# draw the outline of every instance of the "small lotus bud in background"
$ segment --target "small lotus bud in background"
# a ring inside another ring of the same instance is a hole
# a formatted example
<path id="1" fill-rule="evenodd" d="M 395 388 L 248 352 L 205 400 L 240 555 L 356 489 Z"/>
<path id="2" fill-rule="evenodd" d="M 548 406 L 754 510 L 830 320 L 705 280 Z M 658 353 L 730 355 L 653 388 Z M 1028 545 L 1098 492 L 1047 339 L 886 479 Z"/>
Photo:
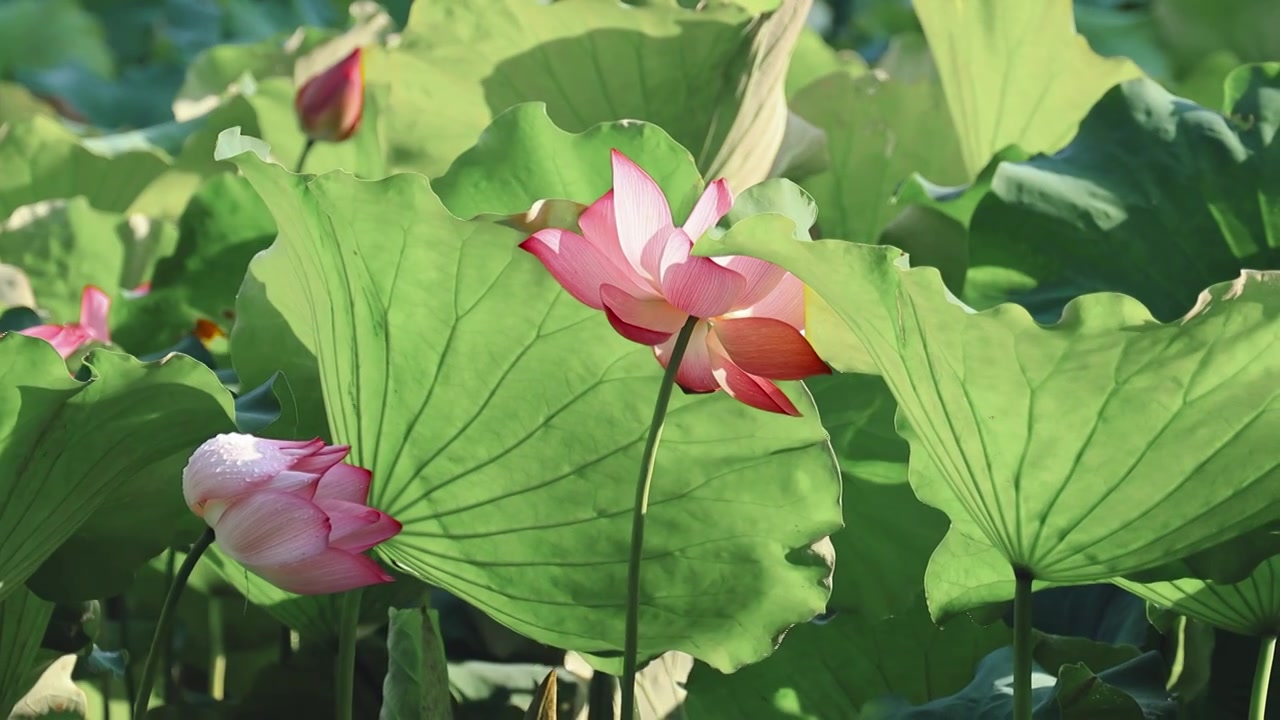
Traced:
<path id="1" fill-rule="evenodd" d="M 337 64 L 310 78 L 298 88 L 295 99 L 295 109 L 302 129 L 310 141 L 340 142 L 347 139 L 358 129 L 362 115 L 364 99 L 364 75 L 362 49 L 356 48 Z"/>

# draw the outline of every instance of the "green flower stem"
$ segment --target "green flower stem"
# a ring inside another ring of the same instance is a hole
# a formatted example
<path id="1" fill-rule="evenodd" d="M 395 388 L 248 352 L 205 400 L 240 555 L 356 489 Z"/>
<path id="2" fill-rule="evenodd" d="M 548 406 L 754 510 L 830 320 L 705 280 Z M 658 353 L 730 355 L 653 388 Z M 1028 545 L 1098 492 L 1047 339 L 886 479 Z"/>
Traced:
<path id="1" fill-rule="evenodd" d="M 1014 707 L 1013 720 L 1032 720 L 1032 693 L 1031 686 L 1032 664 L 1032 635 L 1031 612 L 1032 576 L 1024 570 L 1014 570 L 1016 579 L 1014 605 Z"/>
<path id="2" fill-rule="evenodd" d="M 1257 661 L 1253 686 L 1249 716 L 1250 720 L 1264 720 L 1266 713 L 1267 696 L 1277 640 L 1277 636 L 1271 635 L 1262 638 Z"/>
<path id="3" fill-rule="evenodd" d="M 628 569 L 626 619 L 624 643 L 624 668 L 621 689 L 621 720 L 633 720 L 635 705 L 635 679 L 638 662 L 638 617 L 641 561 L 643 549 L 645 523 L 655 461 L 668 407 L 675 383 L 676 374 L 694 329 L 699 319 L 691 316 L 679 332 L 659 388 L 646 444 L 643 452 L 633 511 L 633 517 Z"/>
<path id="4" fill-rule="evenodd" d="M 307 159 L 316 142 L 315 140 L 308 138 L 300 155 L 294 171 L 295 174 L 301 174 L 305 165 Z"/>
<path id="5" fill-rule="evenodd" d="M 354 677 L 357 634 L 363 588 L 356 588 L 345 593 L 341 598 L 336 688 L 336 720 L 352 720 L 354 696 Z"/>
<path id="6" fill-rule="evenodd" d="M 175 575 L 163 605 L 140 679 L 140 685 L 133 709 L 133 720 L 143 720 L 147 714 L 157 662 L 164 653 L 162 646 L 169 635 L 169 629 L 179 600 L 190 576 L 197 562 L 215 538 L 213 528 L 206 528 L 189 552 Z"/>
<path id="7" fill-rule="evenodd" d="M 220 701 L 224 699 L 227 664 L 227 657 L 224 638 L 225 634 L 225 625 L 223 615 L 222 598 L 215 594 L 208 597 L 209 661 L 209 695 L 213 700 Z"/>

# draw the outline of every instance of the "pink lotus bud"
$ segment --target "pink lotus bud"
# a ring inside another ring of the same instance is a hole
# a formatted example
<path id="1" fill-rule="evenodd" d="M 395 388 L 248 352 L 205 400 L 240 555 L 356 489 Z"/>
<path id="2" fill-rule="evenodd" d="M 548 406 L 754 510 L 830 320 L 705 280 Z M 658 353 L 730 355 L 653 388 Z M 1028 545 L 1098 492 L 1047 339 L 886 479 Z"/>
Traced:
<path id="1" fill-rule="evenodd" d="M 328 594 L 393 580 L 364 551 L 399 534 L 402 525 L 387 514 L 366 506 L 371 477 L 370 471 L 342 462 L 349 452 L 349 446 L 328 446 L 322 441 L 279 441 L 238 433 L 220 434 L 201 445 L 192 455 L 183 473 L 183 492 L 189 507 L 215 531 L 216 541 L 223 552 L 279 588 L 299 594 Z"/>
<path id="2" fill-rule="evenodd" d="M 364 74 L 361 49 L 357 48 L 337 64 L 306 81 L 298 90 L 295 99 L 295 109 L 302 129 L 311 140 L 337 142 L 347 139 L 357 130 L 362 116 L 364 97 Z"/>
<path id="3" fill-rule="evenodd" d="M 41 338 L 49 342 L 64 360 L 70 357 L 87 344 L 95 341 L 105 344 L 111 343 L 107 320 L 111 299 L 105 292 L 95 286 L 89 285 L 83 289 L 80 317 L 80 321 L 61 325 L 43 325 L 21 330 L 20 334 Z"/>

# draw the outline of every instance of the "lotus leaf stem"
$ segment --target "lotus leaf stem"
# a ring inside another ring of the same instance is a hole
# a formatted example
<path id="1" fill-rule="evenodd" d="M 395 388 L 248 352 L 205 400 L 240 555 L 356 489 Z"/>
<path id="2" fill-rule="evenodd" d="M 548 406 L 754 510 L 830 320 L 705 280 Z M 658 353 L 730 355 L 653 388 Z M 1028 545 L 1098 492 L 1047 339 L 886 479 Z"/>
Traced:
<path id="1" fill-rule="evenodd" d="M 1031 615 L 1032 575 L 1025 570 L 1015 569 L 1014 628 L 1014 720 L 1032 720 L 1032 711 L 1033 707 L 1031 683 L 1032 667 L 1032 647 L 1033 643 Z"/>
<path id="2" fill-rule="evenodd" d="M 1262 638 L 1257 660 L 1252 692 L 1249 719 L 1254 720 L 1264 720 L 1266 713 L 1267 698 L 1277 639 L 1277 635 L 1270 635 Z"/>

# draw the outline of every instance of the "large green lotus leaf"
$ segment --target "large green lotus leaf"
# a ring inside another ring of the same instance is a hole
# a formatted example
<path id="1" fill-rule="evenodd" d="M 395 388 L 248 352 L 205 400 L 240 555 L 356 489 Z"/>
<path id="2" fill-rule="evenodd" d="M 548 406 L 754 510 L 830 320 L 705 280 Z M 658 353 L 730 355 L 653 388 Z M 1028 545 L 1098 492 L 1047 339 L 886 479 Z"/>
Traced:
<path id="1" fill-rule="evenodd" d="M 1112 580 L 1116 584 L 1161 607 L 1238 634 L 1263 636 L 1280 634 L 1280 557 L 1274 557 L 1257 566 L 1248 578 L 1236 584 L 1222 584 L 1194 578 L 1185 578 L 1167 582 L 1141 583 L 1123 579 Z"/>
<path id="2" fill-rule="evenodd" d="M 442 176 L 432 181 L 433 189 L 451 213 L 467 220 L 483 214 L 512 215 L 528 211 L 540 199 L 565 199 L 588 205 L 612 188 L 610 150 L 616 149 L 633 158 L 644 157 L 647 172 L 682 192 L 670 199 L 673 217 L 686 217 L 698 197 L 702 184 L 689 153 L 656 125 L 644 122 L 603 122 L 577 134 L 556 127 L 543 103 L 521 103 L 500 114 L 482 134 L 475 146 L 462 153 Z"/>
<path id="3" fill-rule="evenodd" d="M 6 263 L 22 268 L 29 280 L 37 301 L 53 322 L 62 323 L 79 319 L 81 295 L 85 284 L 94 284 L 113 296 L 121 289 L 129 246 L 132 242 L 127 220 L 120 213 L 97 210 L 83 196 L 68 200 L 47 200 L 20 208 L 0 226 L 0 258 Z"/>
<path id="4" fill-rule="evenodd" d="M 174 251 L 156 264 L 149 294 L 120 304 L 114 310 L 113 341 L 136 354 L 168 347 L 191 330 L 198 319 L 204 318 L 229 328 L 237 294 L 252 256 L 270 245 L 276 234 L 275 223 L 265 205 L 245 179 L 229 173 L 221 173 L 206 180 L 192 198 L 178 222 L 178 238 Z"/>
<path id="5" fill-rule="evenodd" d="M 1174 96 L 1150 80 L 1133 80 L 1112 90 L 1089 112 L 1076 138 L 1062 154 L 994 165 L 989 185 L 978 185 L 946 204 L 978 201 L 970 225 L 971 268 L 966 283 L 966 298 L 982 307 L 1008 298 L 1022 304 L 1041 320 L 1053 321 L 1070 298 L 1087 292 L 1114 291 L 1132 295 L 1148 306 L 1157 318 L 1168 321 L 1187 311 L 1203 287 L 1235 277 L 1242 268 L 1280 268 L 1280 145 L 1273 140 L 1280 123 L 1280 64 L 1240 67 L 1227 79 L 1228 117 Z"/>
<path id="6" fill-rule="evenodd" d="M 974 664 L 1009 641 L 1010 631 L 1002 625 L 979 627 L 966 617 L 957 617 L 940 628 L 932 623 L 921 601 L 904 601 L 895 616 L 875 621 L 855 613 L 841 613 L 825 624 L 810 623 L 791 629 L 774 655 L 760 663 L 726 675 L 701 664 L 695 665 L 687 684 L 688 696 L 685 707 L 689 720 L 709 720 L 751 718 L 822 720 L 859 717 L 865 703 L 890 694 L 920 704 L 958 692 L 971 680 Z"/>
<path id="7" fill-rule="evenodd" d="M 185 355 L 145 364 L 121 353 L 93 352 L 85 359 L 93 378 L 83 383 L 72 379 L 52 347 L 44 341 L 11 333 L 0 338 L 0 374 L 6 379 L 0 401 L 0 488 L 7 500 L 0 508 L 0 599 L 15 591 L 24 582 L 45 598 L 67 602 L 115 595 L 127 585 L 134 570 L 169 544 L 180 531 L 195 537 L 200 525 L 182 500 L 180 474 L 188 456 L 201 442 L 218 433 L 232 430 L 233 400 L 210 370 Z"/>
<path id="8" fill-rule="evenodd" d="M 353 445 L 353 460 L 375 474 L 371 502 L 404 522 L 404 531 L 377 552 L 404 571 L 451 592 L 536 641 L 615 657 L 621 645 L 627 549 L 635 473 L 660 373 L 650 350 L 619 339 L 600 316 L 572 300 L 534 258 L 514 248 L 524 234 L 492 223 L 459 221 L 447 212 L 419 174 L 398 175 L 372 184 L 335 172 L 307 181 L 242 153 L 235 160 L 272 210 L 282 234 L 253 264 L 250 280 L 265 288 L 241 296 L 232 348 L 243 382 L 255 384 L 253 368 L 269 367 L 287 345 L 298 355 L 314 348 L 313 369 L 290 378 L 297 396 L 323 396 L 334 438 Z M 829 535 L 840 527 L 839 476 L 817 414 L 802 385 L 786 388 L 807 414 L 802 420 L 753 411 L 719 394 L 676 397 L 668 418 L 651 501 L 641 620 L 641 653 L 647 657 L 678 648 L 726 671 L 765 657 L 780 631 L 823 610 L 829 594 Z M 244 345 L 254 325 L 271 343 Z"/>
<path id="9" fill-rule="evenodd" d="M 43 636 L 54 609 L 54 604 L 41 599 L 28 590 L 19 585 L 15 591 L 0 602 L 0 707 L 7 716 L 10 711 L 29 690 L 39 676 L 36 664 Z"/>
<path id="10" fill-rule="evenodd" d="M 1209 548 L 1275 522 L 1280 510 L 1270 499 L 1280 490 L 1280 472 L 1264 450 L 1280 430 L 1280 399 L 1269 382 L 1280 366 L 1280 276 L 1256 271 L 1204 291 L 1196 309 L 1174 324 L 1160 324 L 1134 299 L 1114 294 L 1089 295 L 1072 302 L 1058 325 L 1040 326 L 1021 307 L 1006 304 L 978 314 L 946 292 L 933 268 L 908 269 L 900 250 L 834 241 L 794 242 L 782 228 L 792 224 L 780 216 L 760 215 L 737 224 L 720 239 L 703 239 L 699 253 L 752 255 L 785 266 L 828 303 L 860 347 L 873 359 L 900 405 L 898 429 L 912 445 L 910 481 L 920 499 L 948 513 L 955 531 L 997 548 L 1008 564 L 1046 582 L 1083 583 L 1141 571 Z"/>
<path id="11" fill-rule="evenodd" d="M 797 41 L 788 70 L 785 84 L 788 98 L 792 98 L 799 92 L 815 82 L 831 73 L 839 71 L 851 77 L 861 76 L 868 71 L 867 63 L 860 55 L 850 50 L 835 50 L 813 27 L 806 27 L 801 33 Z"/>
<path id="12" fill-rule="evenodd" d="M 168 159 L 159 154 L 147 151 L 133 151 L 106 158 L 82 146 L 74 135 L 51 118 L 37 116 L 0 127 L 0 216 L 6 217 L 17 207 L 48 199 L 86 196 L 92 206 L 100 210 L 124 212 L 146 186 L 168 167 Z"/>
<path id="13" fill-rule="evenodd" d="M 1128 58 L 1103 58 L 1093 52 L 1085 38 L 1076 33 L 1071 0 L 918 0 L 913 6 L 935 57 L 968 174 L 976 175 L 996 152 L 1012 144 L 1033 152 L 1055 151 L 1067 143 L 1090 106 L 1110 87 L 1142 73 Z"/>
<path id="14" fill-rule="evenodd" d="M 836 72 L 806 87 L 790 101 L 794 111 L 827 133 L 831 165 L 826 171 L 801 182 L 822 209 L 820 224 L 822 236 L 872 244 L 899 210 L 890 201 L 901 183 L 915 171 L 939 182 L 961 183 L 967 179 L 956 136 L 946 115 L 944 98 L 938 84 L 926 81 L 904 82 L 871 74 L 855 77 Z"/>
<path id="15" fill-rule="evenodd" d="M 672 0 L 658 0 L 634 6 L 608 0 L 572 0 L 540 4 L 525 0 L 441 0 L 415 4 L 392 61 L 390 130 L 392 166 L 438 176 L 499 113 L 522 102 L 543 101 L 556 124 L 575 133 L 607 120 L 640 119 L 659 125 L 696 156 L 699 169 L 709 177 L 727 177 L 732 185 L 743 188 L 767 178 L 783 138 L 787 119 L 784 84 L 790 54 L 803 27 L 809 0 L 786 0 L 776 11 L 757 16 L 729 3 L 715 2 L 696 10 L 684 9 Z"/>
<path id="16" fill-rule="evenodd" d="M 842 502 L 846 527 L 831 537 L 838 559 L 830 609 L 855 612 L 874 620 L 894 614 L 920 592 L 929 558 L 949 526 L 944 514 L 918 501 L 907 481 L 908 445 L 894 430 L 895 400 L 882 379 L 872 375 L 840 374 L 809 379 L 806 383 L 812 393 L 840 464 L 844 487 Z"/>

